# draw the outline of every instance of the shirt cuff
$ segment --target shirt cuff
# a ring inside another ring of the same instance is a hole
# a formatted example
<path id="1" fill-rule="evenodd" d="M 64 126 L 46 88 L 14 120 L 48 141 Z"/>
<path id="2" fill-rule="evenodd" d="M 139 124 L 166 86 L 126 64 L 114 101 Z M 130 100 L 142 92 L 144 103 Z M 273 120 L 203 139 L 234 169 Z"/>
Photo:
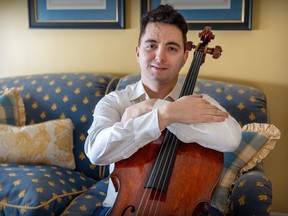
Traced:
<path id="1" fill-rule="evenodd" d="M 168 103 L 171 103 L 169 101 L 165 100 L 157 99 L 157 100 L 154 105 L 153 108 L 153 109 L 157 109 L 162 106 Z"/>
<path id="2" fill-rule="evenodd" d="M 161 134 L 158 123 L 158 111 L 155 109 L 154 108 L 151 112 L 147 113 L 142 116 L 138 118 L 134 119 L 133 127 L 135 132 L 135 143 L 141 143 L 143 146 L 144 142 L 146 144 L 158 138 Z"/>

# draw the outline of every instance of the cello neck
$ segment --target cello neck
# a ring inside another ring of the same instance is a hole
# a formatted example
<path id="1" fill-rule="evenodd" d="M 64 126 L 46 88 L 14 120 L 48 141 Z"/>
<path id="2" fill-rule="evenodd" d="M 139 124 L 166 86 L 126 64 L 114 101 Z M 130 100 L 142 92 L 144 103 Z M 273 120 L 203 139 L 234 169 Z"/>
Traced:
<path id="1" fill-rule="evenodd" d="M 191 64 L 188 72 L 179 97 L 181 97 L 187 95 L 192 95 L 195 87 L 196 82 L 199 72 L 202 61 L 205 55 L 205 53 L 197 51 L 195 51 L 193 60 Z"/>

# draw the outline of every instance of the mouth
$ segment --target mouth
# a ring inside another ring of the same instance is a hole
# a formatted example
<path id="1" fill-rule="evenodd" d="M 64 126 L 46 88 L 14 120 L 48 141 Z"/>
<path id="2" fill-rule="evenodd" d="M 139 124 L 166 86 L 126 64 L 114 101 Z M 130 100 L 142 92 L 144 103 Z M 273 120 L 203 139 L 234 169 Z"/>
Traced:
<path id="1" fill-rule="evenodd" d="M 168 69 L 169 68 L 164 66 L 158 65 L 151 65 L 151 68 L 158 71 L 163 71 Z"/>

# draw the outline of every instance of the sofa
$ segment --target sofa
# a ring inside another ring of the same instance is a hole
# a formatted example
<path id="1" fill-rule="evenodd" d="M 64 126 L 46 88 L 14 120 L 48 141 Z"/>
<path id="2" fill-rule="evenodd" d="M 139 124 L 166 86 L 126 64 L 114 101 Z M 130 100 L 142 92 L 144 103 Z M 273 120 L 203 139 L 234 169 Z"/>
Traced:
<path id="1" fill-rule="evenodd" d="M 87 132 L 92 122 L 94 107 L 102 97 L 112 91 L 124 89 L 126 85 L 136 82 L 140 78 L 139 74 L 133 74 L 122 76 L 111 75 L 103 73 L 74 73 L 57 73 L 26 75 L 0 78 L 0 212 L 0 216 L 13 215 L 34 216 L 45 215 L 72 215 L 90 216 L 102 207 L 102 202 L 105 198 L 109 177 L 109 166 L 99 166 L 91 164 L 84 152 L 84 144 Z M 262 161 L 274 147 L 281 134 L 276 126 L 268 123 L 268 114 L 266 96 L 261 90 L 248 86 L 216 80 L 198 79 L 195 88 L 195 93 L 209 95 L 216 99 L 239 123 L 243 130 L 241 144 L 235 152 L 224 153 L 224 164 L 217 189 L 212 199 L 209 209 L 209 215 L 270 215 L 272 199 L 272 185 L 270 181 L 265 175 Z M 178 78 L 183 82 L 186 76 L 182 75 Z"/>

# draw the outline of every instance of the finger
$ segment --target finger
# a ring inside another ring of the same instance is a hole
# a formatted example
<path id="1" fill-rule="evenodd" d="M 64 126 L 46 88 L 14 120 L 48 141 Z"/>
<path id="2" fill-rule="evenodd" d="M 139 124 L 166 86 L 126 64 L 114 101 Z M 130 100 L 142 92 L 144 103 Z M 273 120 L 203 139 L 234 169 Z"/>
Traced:
<path id="1" fill-rule="evenodd" d="M 211 110 L 212 109 L 208 110 L 207 111 L 206 115 L 209 115 L 213 117 L 228 118 L 229 114 L 226 112 L 219 110 L 213 110 L 215 109 Z"/>

